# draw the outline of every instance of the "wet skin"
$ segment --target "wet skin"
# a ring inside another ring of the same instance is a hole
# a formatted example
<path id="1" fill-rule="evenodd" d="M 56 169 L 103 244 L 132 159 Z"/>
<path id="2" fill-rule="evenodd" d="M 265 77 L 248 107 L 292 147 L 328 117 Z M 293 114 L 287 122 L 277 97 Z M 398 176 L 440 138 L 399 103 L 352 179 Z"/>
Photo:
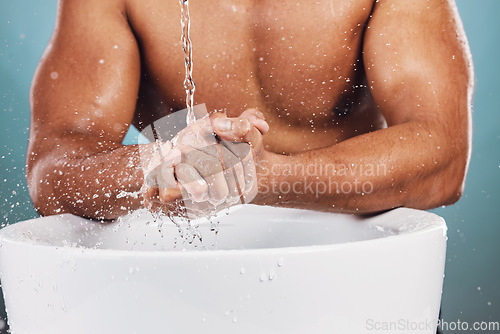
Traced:
<path id="1" fill-rule="evenodd" d="M 461 194 L 470 151 L 470 96 L 472 77 L 467 45 L 461 33 L 459 19 L 448 1 L 435 0 L 285 1 L 194 1 L 190 4 L 194 52 L 196 92 L 195 103 L 205 103 L 209 110 L 224 112 L 212 114 L 212 125 L 221 139 L 252 143 L 256 162 L 259 190 L 255 203 L 334 211 L 367 213 L 403 206 L 425 209 L 455 202 Z M 142 188 L 144 179 L 137 146 L 122 146 L 121 142 L 130 123 L 141 129 L 167 113 L 185 108 L 183 55 L 180 44 L 179 1 L 134 0 L 88 1 L 61 0 L 54 34 L 35 75 L 31 94 L 32 116 L 28 162 L 28 183 L 35 206 L 41 214 L 68 212 L 89 217 L 112 218 L 143 205 L 143 199 L 165 203 L 179 197 L 180 192 L 161 193 L 160 189 L 147 189 L 145 196 L 130 195 Z M 351 166 L 349 172 L 304 176 L 289 171 L 312 163 L 322 166 Z M 314 192 L 304 185 L 311 184 L 349 184 L 352 191 Z M 363 173 L 360 167 L 384 165 L 384 173 Z M 278 185 L 299 183 L 298 191 L 282 191 Z M 370 185 L 370 192 L 353 191 L 355 183 Z M 220 126 L 227 117 L 230 122 L 227 132 Z M 260 112 L 248 111 L 248 117 L 239 115 L 253 107 Z"/>

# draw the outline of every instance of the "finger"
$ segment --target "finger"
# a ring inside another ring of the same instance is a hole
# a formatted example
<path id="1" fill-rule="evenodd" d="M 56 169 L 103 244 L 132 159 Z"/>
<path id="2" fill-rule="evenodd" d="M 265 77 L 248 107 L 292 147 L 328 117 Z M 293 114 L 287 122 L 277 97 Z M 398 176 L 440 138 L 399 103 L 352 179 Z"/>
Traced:
<path id="1" fill-rule="evenodd" d="M 218 150 L 216 145 L 211 145 L 204 148 L 197 149 L 193 149 L 188 151 L 183 152 L 182 158 L 182 162 L 192 166 L 197 170 L 201 177 L 205 179 L 208 175 L 214 175 L 222 172 L 222 165 L 219 157 Z"/>
<path id="2" fill-rule="evenodd" d="M 180 163 L 175 168 L 175 172 L 179 183 L 185 192 L 185 197 L 195 202 L 203 202 L 208 200 L 208 185 L 206 181 L 205 181 L 194 167 L 190 165 L 185 163 Z"/>
<path id="3" fill-rule="evenodd" d="M 264 116 L 261 112 L 256 109 L 252 108 L 253 109 L 248 109 L 243 112 L 240 116 L 240 117 L 244 117 L 248 119 L 254 127 L 255 126 L 261 133 L 262 135 L 267 134 L 269 130 L 269 126 L 267 122 L 265 121 Z"/>
<path id="4" fill-rule="evenodd" d="M 238 161 L 240 161 L 247 157 L 251 152 L 251 148 L 249 144 L 247 143 L 235 142 L 224 140 L 222 140 L 221 143 L 224 147 L 228 149 L 233 155 L 237 157 Z"/>
<path id="5" fill-rule="evenodd" d="M 145 194 L 145 198 L 147 198 L 149 200 L 153 200 L 157 198 L 158 196 L 158 188 L 156 187 L 148 187 L 146 190 Z"/>
<path id="6" fill-rule="evenodd" d="M 208 186 L 209 201 L 213 204 L 216 205 L 220 204 L 227 196 L 229 192 L 224 176 L 220 153 L 218 145 L 212 145 L 198 149 L 194 149 L 188 152 L 183 152 L 183 162 L 194 167 L 198 172 L 201 177 L 205 180 Z"/>
<path id="7" fill-rule="evenodd" d="M 250 109 L 246 109 L 240 116 L 243 116 L 249 118 L 258 118 L 263 120 L 265 119 L 263 113 L 258 110 L 255 108 L 248 108 Z"/>
<path id="8" fill-rule="evenodd" d="M 212 145 L 201 148 L 199 150 L 216 159 L 222 162 L 222 168 L 225 170 L 231 168 L 240 162 L 240 158 L 230 150 L 227 146 L 223 145 L 219 142 L 214 145 Z M 250 150 L 249 144 L 245 143 L 237 143 L 245 146 Z M 219 170 L 216 171 L 219 172 Z"/>
<path id="9" fill-rule="evenodd" d="M 170 164 L 163 164 L 158 168 L 159 172 L 157 174 L 157 181 L 159 189 L 177 188 L 178 186 L 177 182 L 174 175 L 174 167 L 169 165 Z"/>
<path id="10" fill-rule="evenodd" d="M 228 118 L 223 118 L 219 117 L 214 119 L 213 122 L 214 131 L 221 139 L 230 141 L 239 142 L 247 142 L 255 148 L 260 148 L 262 141 L 262 135 L 259 130 L 251 124 L 248 119 L 239 117 L 234 119 Z"/>
<path id="11" fill-rule="evenodd" d="M 246 186 L 245 184 L 244 169 L 240 157 L 233 152 L 236 152 L 243 157 L 251 152 L 250 145 L 246 143 L 235 143 L 224 141 L 227 146 L 220 143 L 199 149 L 211 156 L 222 161 L 223 172 L 228 189 L 228 194 L 226 200 L 230 205 L 240 201 L 240 197 Z M 232 150 L 228 149 L 228 146 L 233 148 Z"/>
<path id="12" fill-rule="evenodd" d="M 161 161 L 162 165 L 167 165 L 171 167 L 181 162 L 181 150 L 180 152 L 179 148 L 172 148 L 166 155 L 165 153 L 163 160 Z"/>
<path id="13" fill-rule="evenodd" d="M 246 174 L 244 168 L 244 163 L 248 156 L 252 154 L 250 145 L 246 143 L 238 143 L 226 141 L 221 141 L 221 145 L 226 148 L 234 155 L 236 159 L 236 163 L 233 163 L 229 166 L 234 169 L 238 186 L 241 191 L 244 191 L 246 187 L 245 182 Z M 228 170 L 228 164 L 226 162 L 223 167 Z"/>
<path id="14" fill-rule="evenodd" d="M 235 197 L 239 197 L 246 187 L 245 180 L 245 172 L 243 167 L 242 160 L 248 157 L 249 153 L 251 157 L 251 149 L 249 144 L 245 143 L 236 143 L 225 141 L 221 143 L 200 149 L 201 150 L 217 159 L 221 159 L 228 190 L 228 196 L 232 198 Z"/>
<path id="15" fill-rule="evenodd" d="M 233 174 L 235 179 L 236 185 L 238 189 L 238 196 L 240 196 L 244 192 L 246 187 L 245 174 L 244 168 L 242 163 L 241 161 L 232 168 L 234 172 Z"/>
<path id="16" fill-rule="evenodd" d="M 263 113 L 254 108 L 252 108 L 244 111 L 238 118 L 245 118 L 249 120 L 251 124 L 257 128 L 262 134 L 266 134 L 269 130 L 269 126 L 265 119 Z M 210 119 L 212 122 L 212 127 L 215 119 L 224 119 L 229 118 L 223 113 L 217 112 L 210 115 Z M 236 118 L 231 118 L 234 119 Z"/>
<path id="17" fill-rule="evenodd" d="M 216 174 L 207 176 L 205 178 L 209 188 L 209 202 L 216 206 L 222 203 L 228 197 L 229 191 L 224 174 L 222 171 Z"/>
<path id="18" fill-rule="evenodd" d="M 232 205 L 237 203 L 241 201 L 240 196 L 241 198 L 242 192 L 242 188 L 239 183 L 237 173 L 236 168 L 232 168 L 224 171 L 224 175 L 228 189 L 228 194 L 226 200 L 226 204 Z M 243 170 L 241 167 L 241 173 Z M 244 186 L 244 180 L 243 182 L 243 188 Z"/>
<path id="19" fill-rule="evenodd" d="M 209 145 L 209 146 L 188 152 L 183 155 L 183 161 L 196 169 L 201 177 L 207 182 L 208 188 L 209 201 L 214 205 L 218 205 L 226 198 L 229 193 L 229 190 L 224 176 L 223 163 L 224 158 L 229 159 L 229 155 L 232 155 L 234 160 L 234 155 L 226 149 L 226 153 L 221 153 L 221 149 L 222 145 Z"/>
<path id="20" fill-rule="evenodd" d="M 242 174 L 243 181 L 239 178 L 239 183 L 241 186 L 242 191 L 246 192 L 250 190 L 252 186 L 256 179 L 256 169 L 252 151 L 249 144 L 245 143 L 238 143 L 226 141 L 222 141 L 222 144 L 228 148 L 232 152 L 236 155 L 241 163 L 241 168 L 243 169 Z"/>
<path id="21" fill-rule="evenodd" d="M 220 204 L 228 195 L 229 191 L 223 172 L 223 157 L 221 160 L 220 145 L 211 145 L 206 147 L 190 151 L 183 155 L 183 162 L 192 166 L 197 170 L 199 174 L 206 182 L 208 186 L 209 201 L 213 204 L 216 205 Z"/>
<path id="22" fill-rule="evenodd" d="M 174 201 L 174 200 L 182 198 L 182 193 L 180 189 L 176 188 L 160 188 L 159 191 L 159 201 L 163 203 L 168 203 Z"/>
<path id="23" fill-rule="evenodd" d="M 182 146 L 186 146 L 194 148 L 202 147 L 216 143 L 216 138 L 213 131 L 210 120 L 208 118 L 199 121 L 196 123 L 189 126 L 183 130 L 181 132 L 174 140 Z"/>
<path id="24" fill-rule="evenodd" d="M 158 190 L 159 194 L 159 201 L 163 203 L 171 202 L 182 197 L 182 194 L 175 179 L 174 172 L 174 168 L 164 163 L 161 167 L 161 172 L 159 176 L 158 182 L 159 188 Z"/>

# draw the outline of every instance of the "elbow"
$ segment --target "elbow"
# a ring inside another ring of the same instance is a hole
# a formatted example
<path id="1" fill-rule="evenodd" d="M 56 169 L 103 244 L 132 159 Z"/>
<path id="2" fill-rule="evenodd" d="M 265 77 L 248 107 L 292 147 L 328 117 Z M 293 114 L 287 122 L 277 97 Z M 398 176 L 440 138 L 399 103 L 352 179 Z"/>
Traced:
<path id="1" fill-rule="evenodd" d="M 464 192 L 467 172 L 470 158 L 470 145 L 463 144 L 459 151 L 450 161 L 446 173 L 446 184 L 443 189 L 442 203 L 438 205 L 452 205 L 459 201 Z"/>
<path id="2" fill-rule="evenodd" d="M 59 213 L 63 213 L 59 210 L 51 206 L 48 202 L 46 198 L 51 198 L 49 197 L 43 196 L 42 194 L 38 193 L 36 193 L 30 190 L 30 194 L 34 209 L 41 216 L 47 216 L 54 215 Z"/>
<path id="3" fill-rule="evenodd" d="M 452 205 L 458 202 L 463 196 L 470 155 L 470 146 L 467 144 L 461 144 L 452 149 L 448 150 L 446 157 L 442 156 L 442 163 L 440 167 L 436 167 L 421 184 L 422 186 L 417 196 L 412 203 L 414 208 L 423 210 L 427 210 L 439 207 Z"/>
<path id="4" fill-rule="evenodd" d="M 49 196 L 42 190 L 44 189 L 43 180 L 37 177 L 37 169 L 39 169 L 35 166 L 28 169 L 27 176 L 27 180 L 28 188 L 32 203 L 34 208 L 39 215 L 44 216 L 50 215 L 53 213 L 49 209 L 47 203 L 47 198 L 51 197 Z"/>
<path id="5" fill-rule="evenodd" d="M 433 209 L 442 206 L 447 206 L 452 205 L 459 201 L 463 194 L 465 183 L 465 173 L 456 173 L 447 171 L 439 175 L 434 176 L 425 187 L 421 188 L 422 190 L 412 202 L 403 206 L 412 207 L 416 209 L 425 210 Z"/>
<path id="6" fill-rule="evenodd" d="M 442 203 L 441 205 L 446 205 L 444 206 L 452 205 L 459 201 L 463 194 L 465 183 L 465 177 L 459 186 L 458 184 L 457 186 L 452 188 L 448 193 L 443 196 Z"/>
<path id="7" fill-rule="evenodd" d="M 29 192 L 34 208 L 39 215 L 44 216 L 53 215 L 63 213 L 63 208 L 59 205 L 59 201 L 57 201 L 51 185 L 50 174 L 45 173 L 46 168 L 44 168 L 44 164 L 40 161 L 28 162 L 27 177 L 27 183 Z"/>
<path id="8" fill-rule="evenodd" d="M 38 198 L 31 196 L 32 201 L 35 211 L 41 216 L 48 216 L 56 214 L 56 212 L 52 210 L 40 200 Z"/>

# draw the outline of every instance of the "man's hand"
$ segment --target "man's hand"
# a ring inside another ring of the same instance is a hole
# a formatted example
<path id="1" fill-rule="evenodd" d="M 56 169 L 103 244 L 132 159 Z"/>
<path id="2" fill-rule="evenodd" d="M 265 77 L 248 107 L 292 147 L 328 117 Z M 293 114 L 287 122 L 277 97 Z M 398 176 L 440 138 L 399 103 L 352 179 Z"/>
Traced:
<path id="1" fill-rule="evenodd" d="M 236 118 L 229 118 L 221 113 L 214 113 L 208 118 L 202 119 L 184 129 L 171 141 L 164 143 L 158 143 L 149 144 L 146 149 L 151 153 L 147 165 L 143 166 L 145 179 L 142 191 L 145 207 L 153 211 L 169 211 L 182 199 L 186 207 L 196 212 L 227 207 L 240 202 L 249 202 L 256 196 L 258 185 L 255 162 L 260 160 L 263 151 L 262 136 L 268 132 L 269 128 L 263 117 L 262 113 L 254 109 L 249 109 Z"/>

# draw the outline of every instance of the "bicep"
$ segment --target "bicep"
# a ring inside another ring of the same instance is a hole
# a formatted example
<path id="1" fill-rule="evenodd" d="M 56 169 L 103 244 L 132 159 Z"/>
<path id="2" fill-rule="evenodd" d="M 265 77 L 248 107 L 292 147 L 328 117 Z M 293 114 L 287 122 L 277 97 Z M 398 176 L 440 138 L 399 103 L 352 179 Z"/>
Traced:
<path id="1" fill-rule="evenodd" d="M 466 128 L 469 110 L 472 86 L 472 67 L 466 40 L 456 8 L 449 0 L 378 0 L 375 5 L 374 10 L 367 27 L 364 42 L 363 57 L 369 85 L 375 101 L 386 118 L 389 125 L 398 124 L 413 121 L 444 123 L 451 127 L 457 127 L 461 130 Z"/>
<path id="2" fill-rule="evenodd" d="M 121 5 L 122 1 L 91 1 L 63 0 L 59 3 L 57 22 L 54 33 L 35 74 L 31 94 L 32 124 L 31 141 L 57 133 L 75 132 L 115 142 L 120 142 L 133 118 L 140 74 L 139 52 L 134 36 L 129 27 Z"/>

